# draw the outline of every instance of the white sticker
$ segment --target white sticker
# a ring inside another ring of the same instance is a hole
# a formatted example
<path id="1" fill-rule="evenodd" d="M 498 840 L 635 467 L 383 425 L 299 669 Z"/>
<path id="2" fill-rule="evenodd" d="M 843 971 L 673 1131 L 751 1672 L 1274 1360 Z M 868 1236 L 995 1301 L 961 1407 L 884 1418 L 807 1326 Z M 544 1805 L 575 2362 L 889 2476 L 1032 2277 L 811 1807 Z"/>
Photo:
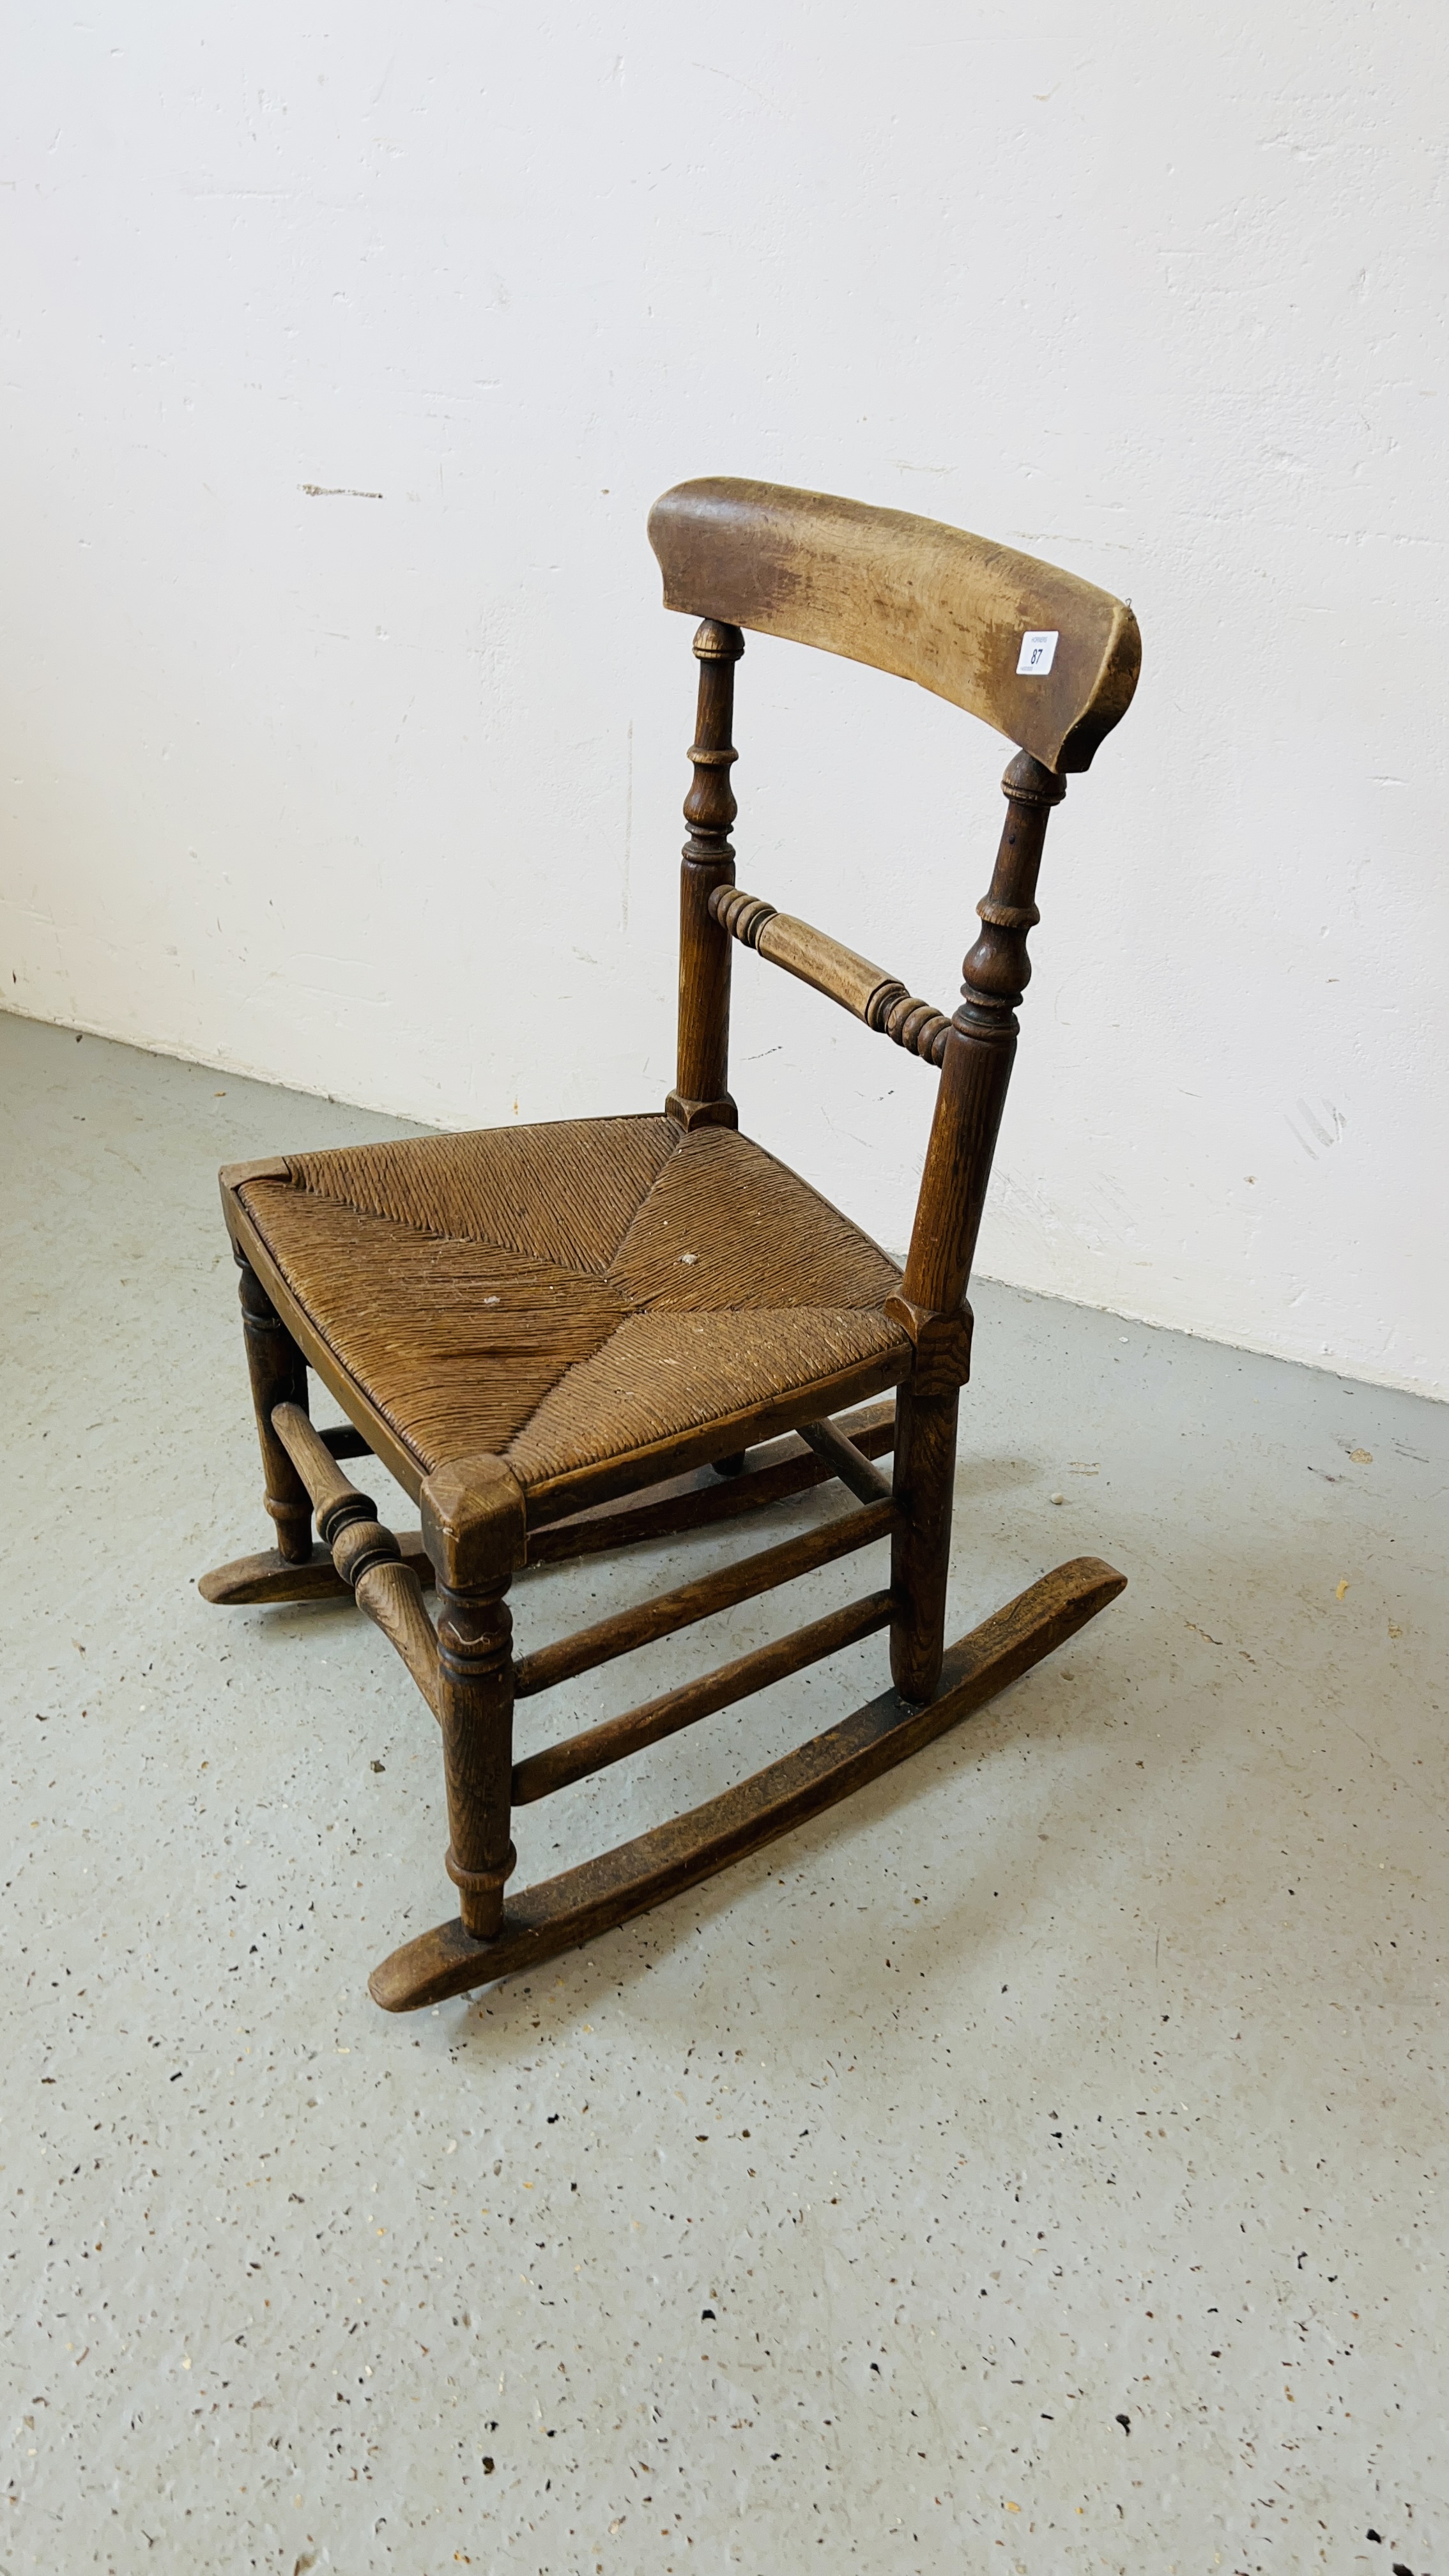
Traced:
<path id="1" fill-rule="evenodd" d="M 1051 672 L 1056 647 L 1059 639 L 1059 630 L 1027 632 L 1023 637 L 1017 667 L 1017 676 L 1044 676 Z"/>

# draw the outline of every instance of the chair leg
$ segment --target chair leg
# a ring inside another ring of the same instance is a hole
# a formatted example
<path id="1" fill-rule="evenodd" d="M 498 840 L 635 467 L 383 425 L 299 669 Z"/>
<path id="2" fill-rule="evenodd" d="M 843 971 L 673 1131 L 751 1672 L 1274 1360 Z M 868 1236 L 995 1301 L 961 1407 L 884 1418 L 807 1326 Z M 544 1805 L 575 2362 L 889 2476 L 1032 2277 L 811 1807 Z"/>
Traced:
<path id="1" fill-rule="evenodd" d="M 247 1359 L 265 1478 L 265 1507 L 276 1526 L 278 1553 L 287 1564 L 306 1564 L 313 1555 L 312 1506 L 307 1490 L 272 1425 L 273 1408 L 284 1401 L 307 1407 L 307 1376 L 304 1356 L 281 1321 L 254 1270 L 238 1252 L 239 1286 Z"/>
<path id="2" fill-rule="evenodd" d="M 517 1860 L 510 1838 L 514 1670 L 511 1655 L 512 1620 L 506 1597 L 515 1568 L 524 1561 L 526 1520 L 523 1492 L 502 1460 L 486 1454 L 449 1463 L 426 1479 L 421 1492 L 423 1539 L 437 1576 L 437 1714 L 442 1728 L 450 1840 L 445 1866 L 459 1893 L 460 1934 L 468 1941 L 490 1943 L 501 1931 L 504 1888 Z"/>
<path id="3" fill-rule="evenodd" d="M 504 1886 L 517 1861 L 510 1838 L 513 1704 L 512 1620 L 503 1589 L 452 1591 L 440 1584 L 438 1631 L 438 1714 L 442 1726 L 450 1841 L 445 1866 L 458 1892 L 462 1928 L 474 1939 L 491 1940 L 501 1928 Z"/>
<path id="4" fill-rule="evenodd" d="M 904 1516 L 892 1542 L 892 1590 L 899 1604 L 890 1631 L 891 1673 L 896 1688 L 907 1701 L 927 1702 L 936 1690 L 942 1668 L 947 1580 L 949 1569 L 959 1387 L 928 1391 L 907 1381 L 898 1391 L 893 1495 Z"/>

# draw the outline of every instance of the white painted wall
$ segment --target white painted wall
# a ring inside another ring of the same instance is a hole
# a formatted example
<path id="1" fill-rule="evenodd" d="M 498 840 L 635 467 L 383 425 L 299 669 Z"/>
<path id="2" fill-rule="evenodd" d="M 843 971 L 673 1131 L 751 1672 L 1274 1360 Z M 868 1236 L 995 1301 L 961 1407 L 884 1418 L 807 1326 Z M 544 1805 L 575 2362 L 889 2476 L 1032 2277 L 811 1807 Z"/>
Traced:
<path id="1" fill-rule="evenodd" d="M 1429 0 L 1227 0 L 1223 8 L 742 0 L 727 11 L 648 0 L 548 9 L 356 0 L 325 17 L 290 0 L 101 2 L 92 12 L 16 12 L 6 52 L 4 179 L 4 982 L 12 1008 L 430 1120 L 467 1123 L 656 1104 L 671 1077 L 674 873 L 694 685 L 686 622 L 662 616 L 643 521 L 654 492 L 691 472 L 755 473 L 924 511 L 1032 548 L 1134 599 L 1147 645 L 1137 706 L 1052 828 L 1026 1028 L 981 1266 L 1032 1287 L 1391 1382 L 1449 1393 L 1445 1296 L 1444 205 L 1449 59 Z M 904 683 L 752 640 L 739 690 L 740 877 L 947 1000 L 990 862 L 1003 745 Z M 737 959 L 736 1087 L 747 1124 L 899 1247 L 931 1076 L 754 960 Z"/>

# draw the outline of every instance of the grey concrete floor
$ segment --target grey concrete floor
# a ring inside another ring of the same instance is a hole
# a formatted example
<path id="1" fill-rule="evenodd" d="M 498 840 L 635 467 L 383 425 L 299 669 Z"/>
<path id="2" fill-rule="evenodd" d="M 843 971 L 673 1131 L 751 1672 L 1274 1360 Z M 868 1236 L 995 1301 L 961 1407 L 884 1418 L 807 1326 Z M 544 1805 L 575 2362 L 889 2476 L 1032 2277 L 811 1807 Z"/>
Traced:
<path id="1" fill-rule="evenodd" d="M 953 1634 L 1064 1555 L 1097 1550 L 1130 1575 L 1127 1595 L 1069 1648 L 912 1765 L 725 1878 L 536 1975 L 402 2022 L 371 2006 L 365 1974 L 395 1942 L 447 1912 L 436 1730 L 380 1637 L 351 1609 L 212 1611 L 193 1577 L 266 1538 L 214 1166 L 224 1159 L 399 1130 L 384 1119 L 3 1018 L 6 1729 L 9 1757 L 4 2364 L 15 2413 L 0 2570 L 544 2571 L 544 2576 L 877 2570 L 1449 2570 L 1442 2204 L 1445 1957 L 1444 1408 L 985 1285 L 962 1445 Z M 695 1800 L 881 1686 L 879 1641 L 519 1818 L 520 1884 Z M 798 1591 L 674 1641 L 526 1710 L 525 1746 L 795 1622 Z M 735 1535 L 522 1578 L 515 1599 L 525 1641 L 759 1540 Z M 859 1583 L 849 1563 L 806 1586 L 812 1613 Z M 816 1496 L 778 1516 L 781 1533 L 834 1506 Z"/>

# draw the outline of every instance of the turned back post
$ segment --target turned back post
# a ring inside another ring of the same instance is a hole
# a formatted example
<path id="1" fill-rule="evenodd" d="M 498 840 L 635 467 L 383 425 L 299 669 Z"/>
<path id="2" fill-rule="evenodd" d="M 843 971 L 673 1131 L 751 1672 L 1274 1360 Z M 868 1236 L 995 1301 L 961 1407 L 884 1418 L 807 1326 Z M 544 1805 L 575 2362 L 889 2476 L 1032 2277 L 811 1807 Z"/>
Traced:
<path id="1" fill-rule="evenodd" d="M 735 666 L 745 648 L 739 627 L 706 618 L 695 634 L 693 648 L 699 667 L 696 733 L 689 755 L 695 774 L 683 811 L 691 832 L 682 852 L 677 1077 L 666 1108 L 688 1128 L 700 1125 L 738 1126 L 736 1107 L 728 1091 L 728 1050 L 732 940 L 710 911 L 710 899 L 718 889 L 733 886 L 735 855 L 728 833 L 738 811 L 729 774 L 737 756 L 731 740 Z"/>

